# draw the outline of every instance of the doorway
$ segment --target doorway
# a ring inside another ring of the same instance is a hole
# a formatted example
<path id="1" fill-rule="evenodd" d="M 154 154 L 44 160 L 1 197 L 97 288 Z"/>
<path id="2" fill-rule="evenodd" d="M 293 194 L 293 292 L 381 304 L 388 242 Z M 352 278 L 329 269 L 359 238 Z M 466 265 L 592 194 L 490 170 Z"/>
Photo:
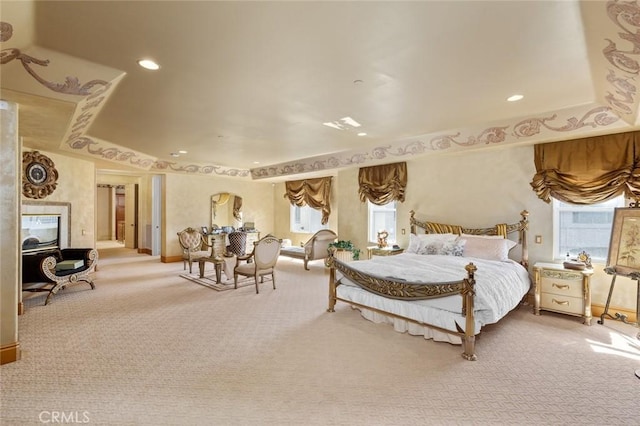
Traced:
<path id="1" fill-rule="evenodd" d="M 97 242 L 106 242 L 113 243 L 117 246 L 133 249 L 138 249 L 139 245 L 138 218 L 138 183 L 113 185 L 107 184 L 99 184 L 97 194 Z"/>

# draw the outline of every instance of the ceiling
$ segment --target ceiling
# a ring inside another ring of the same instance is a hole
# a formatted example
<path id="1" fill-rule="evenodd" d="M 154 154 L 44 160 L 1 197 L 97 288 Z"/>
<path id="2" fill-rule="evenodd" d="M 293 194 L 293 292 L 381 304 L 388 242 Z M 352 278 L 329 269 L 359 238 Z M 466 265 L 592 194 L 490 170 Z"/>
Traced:
<path id="1" fill-rule="evenodd" d="M 530 144 L 638 129 L 637 75 L 640 44 L 635 35 L 640 28 L 640 8 L 636 2 L 576 1 L 317 2 L 111 1 L 3 1 L 1 6 L 2 36 L 2 99 L 20 103 L 20 130 L 24 146 L 94 160 L 100 169 L 204 174 L 250 179 L 282 180 L 302 176 L 335 173 L 339 168 L 403 161 L 414 156 L 517 144 Z M 158 71 L 145 70 L 135 63 L 141 58 L 152 58 L 161 65 Z M 328 122 L 344 125 L 343 117 L 355 119 L 362 126 L 337 129 L 322 124 Z M 516 103 L 505 100 L 514 93 L 525 97 Z"/>

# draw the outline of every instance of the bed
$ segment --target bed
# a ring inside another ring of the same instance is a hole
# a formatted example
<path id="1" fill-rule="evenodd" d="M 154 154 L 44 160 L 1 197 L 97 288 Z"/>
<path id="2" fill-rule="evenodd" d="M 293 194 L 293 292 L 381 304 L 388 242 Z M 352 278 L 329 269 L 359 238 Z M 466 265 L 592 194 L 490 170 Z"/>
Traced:
<path id="1" fill-rule="evenodd" d="M 437 341 L 463 345 L 463 358 L 473 361 L 477 359 L 475 351 L 475 339 L 484 325 L 496 323 L 521 303 L 531 286 L 528 270 L 528 251 L 527 247 L 528 211 L 521 212 L 521 220 L 511 224 L 502 223 L 488 228 L 473 228 L 418 220 L 412 210 L 410 216 L 410 243 L 404 253 L 392 256 L 376 257 L 364 261 L 345 262 L 336 258 L 331 250 L 325 264 L 330 267 L 328 312 L 334 312 L 337 301 L 348 303 L 360 311 L 362 316 L 371 321 L 391 323 L 396 331 L 419 335 Z"/>

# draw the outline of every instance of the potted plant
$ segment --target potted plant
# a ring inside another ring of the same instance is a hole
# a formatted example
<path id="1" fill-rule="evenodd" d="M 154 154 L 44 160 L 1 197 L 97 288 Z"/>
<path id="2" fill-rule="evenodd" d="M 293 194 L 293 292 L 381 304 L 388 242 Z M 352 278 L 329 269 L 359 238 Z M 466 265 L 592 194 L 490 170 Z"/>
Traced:
<path id="1" fill-rule="evenodd" d="M 359 260 L 360 249 L 356 248 L 350 240 L 339 240 L 329 244 L 328 248 L 331 252 L 331 248 L 335 248 L 336 253 L 335 257 L 343 261 L 355 260 Z"/>

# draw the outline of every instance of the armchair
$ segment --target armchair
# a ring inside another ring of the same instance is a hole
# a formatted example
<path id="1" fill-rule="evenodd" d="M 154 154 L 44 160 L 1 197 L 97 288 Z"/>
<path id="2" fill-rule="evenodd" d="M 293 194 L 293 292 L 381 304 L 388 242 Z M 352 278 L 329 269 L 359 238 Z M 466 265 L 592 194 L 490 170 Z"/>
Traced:
<path id="1" fill-rule="evenodd" d="M 280 252 L 281 244 L 281 240 L 272 236 L 267 236 L 254 243 L 253 251 L 249 254 L 244 256 L 238 256 L 234 270 L 234 288 L 237 289 L 238 279 L 238 275 L 254 277 L 257 295 L 259 293 L 258 282 L 258 277 L 261 278 L 260 282 L 262 283 L 264 279 L 264 275 L 271 275 L 274 290 L 276 289 L 275 278 L 275 268 Z M 244 260 L 248 263 L 239 263 Z M 249 263 L 250 259 L 254 260 Z"/>
<path id="2" fill-rule="evenodd" d="M 327 229 L 316 232 L 302 247 L 296 247 L 294 246 L 282 248 L 281 255 L 304 260 L 304 266 L 305 270 L 309 270 L 308 266 L 308 262 L 312 260 L 323 259 L 328 258 L 328 248 L 330 243 L 334 242 L 337 238 L 337 233 Z"/>
<path id="3" fill-rule="evenodd" d="M 244 256 L 246 253 L 246 249 L 247 233 L 240 231 L 234 231 L 228 234 L 229 244 L 227 247 L 227 251 L 232 253 L 238 256 Z"/>
<path id="4" fill-rule="evenodd" d="M 203 245 L 209 248 L 209 246 L 200 232 L 190 227 L 177 233 L 178 236 L 178 240 L 183 252 L 182 259 L 183 257 L 183 269 L 186 269 L 187 262 L 189 266 L 189 273 L 192 274 L 192 266 L 193 262 L 198 262 L 200 258 L 211 257 L 211 253 L 207 250 L 202 250 Z"/>
<path id="5" fill-rule="evenodd" d="M 98 250 L 90 248 L 70 248 L 66 249 L 28 254 L 23 254 L 22 281 L 22 290 L 32 292 L 49 292 L 45 302 L 45 306 L 59 290 L 64 289 L 68 285 L 83 281 L 88 283 L 94 290 L 95 286 L 90 276 L 96 269 L 98 257 Z"/>

